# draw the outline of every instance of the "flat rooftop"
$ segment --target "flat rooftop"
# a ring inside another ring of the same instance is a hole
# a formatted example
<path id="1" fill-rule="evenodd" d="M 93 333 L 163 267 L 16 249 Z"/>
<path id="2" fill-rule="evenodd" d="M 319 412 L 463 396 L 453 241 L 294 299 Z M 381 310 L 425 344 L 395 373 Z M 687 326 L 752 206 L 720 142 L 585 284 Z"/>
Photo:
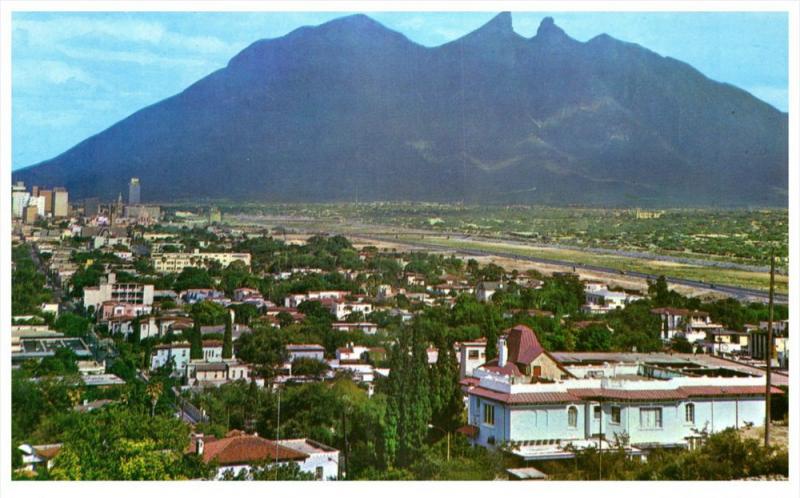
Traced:
<path id="1" fill-rule="evenodd" d="M 54 355 L 57 349 L 66 348 L 70 349 L 79 357 L 91 357 L 92 353 L 89 348 L 83 340 L 79 338 L 65 337 L 47 337 L 45 338 L 30 338 L 21 340 L 19 352 L 13 354 L 13 358 L 39 358 Z"/>
<path id="2" fill-rule="evenodd" d="M 566 365 L 585 365 L 609 363 L 644 363 L 653 364 L 669 368 L 703 368 L 711 370 L 728 370 L 754 376 L 765 376 L 765 369 L 740 362 L 706 354 L 660 353 L 604 352 L 552 352 L 552 356 L 560 362 Z M 772 377 L 772 385 L 783 386 L 789 386 L 789 374 L 773 368 Z"/>
<path id="3" fill-rule="evenodd" d="M 335 448 L 323 444 L 309 439 L 290 439 L 288 440 L 279 440 L 279 445 L 287 447 L 310 455 L 313 454 L 335 452 L 340 451 Z"/>

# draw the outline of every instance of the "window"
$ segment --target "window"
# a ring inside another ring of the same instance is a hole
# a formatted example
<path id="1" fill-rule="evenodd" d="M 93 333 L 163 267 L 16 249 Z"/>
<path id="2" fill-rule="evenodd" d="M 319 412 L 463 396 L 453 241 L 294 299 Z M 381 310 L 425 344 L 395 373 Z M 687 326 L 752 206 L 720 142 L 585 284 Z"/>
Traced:
<path id="1" fill-rule="evenodd" d="M 484 404 L 483 409 L 483 423 L 487 425 L 494 425 L 494 405 Z"/>
<path id="2" fill-rule="evenodd" d="M 471 359 L 478 359 L 479 357 L 479 351 L 477 350 L 469 350 L 468 353 L 468 358 Z"/>
<path id="3" fill-rule="evenodd" d="M 695 422 L 695 405 L 692 403 L 688 403 L 685 407 L 685 421 L 688 423 L 694 424 Z"/>
<path id="4" fill-rule="evenodd" d="M 640 408 L 640 427 L 644 429 L 656 429 L 662 427 L 662 408 Z"/>
<path id="5" fill-rule="evenodd" d="M 611 409 L 611 423 L 614 424 L 620 424 L 621 422 L 621 408 L 618 406 L 612 406 Z"/>
<path id="6" fill-rule="evenodd" d="M 599 405 L 593 407 L 593 413 L 594 419 L 600 419 L 601 417 L 601 408 Z"/>
<path id="7" fill-rule="evenodd" d="M 578 411 L 576 407 L 571 405 L 568 409 L 568 426 L 571 427 L 577 427 L 578 415 Z"/>

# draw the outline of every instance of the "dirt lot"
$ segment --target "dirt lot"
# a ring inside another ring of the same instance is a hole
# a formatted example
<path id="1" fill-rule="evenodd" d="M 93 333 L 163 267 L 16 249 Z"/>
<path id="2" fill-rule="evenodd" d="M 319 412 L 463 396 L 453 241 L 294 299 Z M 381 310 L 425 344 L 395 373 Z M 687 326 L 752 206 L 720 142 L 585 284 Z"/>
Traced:
<path id="1" fill-rule="evenodd" d="M 788 449 L 789 433 L 788 424 L 775 422 L 771 426 L 770 439 L 770 443 L 784 449 Z M 740 432 L 743 437 L 759 439 L 758 440 L 763 442 L 764 434 L 764 427 L 752 427 L 748 429 L 742 429 Z"/>
<path id="2" fill-rule="evenodd" d="M 494 263 L 508 270 L 516 270 L 523 272 L 532 269 L 547 275 L 564 270 L 564 266 L 551 265 L 496 256 L 468 256 L 483 264 Z M 595 272 L 577 267 L 576 271 L 581 279 L 601 281 L 609 285 L 622 287 L 626 289 L 647 292 L 647 283 L 644 279 L 622 276 L 616 276 L 600 272 Z M 352 243 L 359 248 L 368 245 L 375 246 L 382 250 L 396 250 L 401 251 L 420 250 L 412 244 L 397 242 L 388 242 L 351 236 Z M 693 287 L 677 285 L 672 285 L 671 288 L 684 295 L 706 298 L 720 297 L 720 295 L 709 291 L 703 291 Z M 458 254 L 458 250 L 442 250 L 441 252 L 447 254 Z M 299 242 L 307 237 L 302 235 L 292 235 Z M 436 252 L 429 249 L 424 249 L 429 252 Z"/>

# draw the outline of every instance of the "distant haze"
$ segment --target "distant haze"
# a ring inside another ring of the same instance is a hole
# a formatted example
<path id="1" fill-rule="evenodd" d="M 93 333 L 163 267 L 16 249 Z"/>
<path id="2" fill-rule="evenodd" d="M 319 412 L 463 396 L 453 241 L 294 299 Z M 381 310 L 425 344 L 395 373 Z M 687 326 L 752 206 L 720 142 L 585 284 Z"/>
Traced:
<path id="1" fill-rule="evenodd" d="M 427 48 L 363 15 L 349 16 L 315 27 L 300 28 L 281 38 L 258 41 L 239 53 L 227 65 L 178 94 L 138 112 L 53 159 L 14 173 L 14 178 L 34 184 L 67 186 L 76 198 L 91 196 L 114 197 L 132 175 L 142 178 L 142 199 L 160 201 L 202 197 L 282 201 L 381 200 L 430 200 L 504 203 L 528 202 L 618 205 L 785 205 L 787 197 L 787 115 L 736 87 L 713 81 L 685 63 L 605 35 L 578 42 L 547 17 L 532 37 L 523 36 L 514 31 L 511 14 L 503 14 L 454 42 Z"/>

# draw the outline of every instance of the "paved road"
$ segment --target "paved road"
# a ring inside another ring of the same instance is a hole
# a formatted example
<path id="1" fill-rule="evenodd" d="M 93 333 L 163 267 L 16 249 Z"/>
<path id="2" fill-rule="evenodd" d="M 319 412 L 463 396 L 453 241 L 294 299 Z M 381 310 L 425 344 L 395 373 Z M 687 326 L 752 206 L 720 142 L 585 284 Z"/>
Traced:
<path id="1" fill-rule="evenodd" d="M 525 256 L 498 250 L 482 250 L 478 249 L 454 248 L 444 245 L 422 242 L 409 242 L 392 238 L 388 238 L 367 234 L 348 234 L 365 239 L 370 239 L 390 243 L 396 243 L 438 250 L 446 250 L 462 254 L 477 256 L 499 256 L 524 261 L 560 266 L 573 270 L 582 269 L 619 276 L 623 274 L 620 270 L 600 266 L 576 263 L 568 261 L 530 256 Z M 766 301 L 768 297 L 768 291 L 750 289 L 727 285 L 714 284 L 681 278 L 667 277 L 668 283 L 683 285 L 699 289 L 707 290 L 724 293 L 743 301 Z M 657 279 L 659 275 L 633 271 L 625 271 L 624 276 L 653 280 Z M 775 293 L 775 302 L 781 304 L 788 304 L 788 295 Z"/>

